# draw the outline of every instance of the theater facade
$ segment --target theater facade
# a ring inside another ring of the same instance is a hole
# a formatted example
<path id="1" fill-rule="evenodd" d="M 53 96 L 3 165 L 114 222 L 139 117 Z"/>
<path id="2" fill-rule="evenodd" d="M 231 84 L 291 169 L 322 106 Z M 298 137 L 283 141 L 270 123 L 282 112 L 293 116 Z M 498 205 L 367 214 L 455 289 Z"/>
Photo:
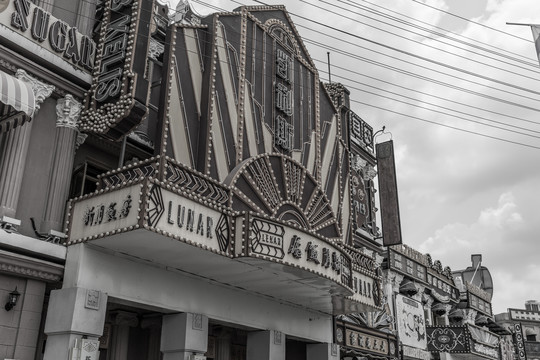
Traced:
<path id="1" fill-rule="evenodd" d="M 62 288 L 52 291 L 44 331 L 47 336 L 44 360 L 71 359 L 337 359 L 343 357 L 335 338 L 335 316 L 384 310 L 381 283 L 382 242 L 375 220 L 375 178 L 377 162 L 371 126 L 350 110 L 348 90 L 338 84 L 324 84 L 285 7 L 245 7 L 199 19 L 187 8 L 177 22 L 169 26 L 162 9 L 149 1 L 105 1 L 90 86 L 81 115 L 80 129 L 89 136 L 75 155 L 76 169 L 71 186 L 74 197 L 69 203 L 66 216 L 66 261 Z M 371 333 L 385 345 L 384 358 L 397 358 L 395 337 Z"/>

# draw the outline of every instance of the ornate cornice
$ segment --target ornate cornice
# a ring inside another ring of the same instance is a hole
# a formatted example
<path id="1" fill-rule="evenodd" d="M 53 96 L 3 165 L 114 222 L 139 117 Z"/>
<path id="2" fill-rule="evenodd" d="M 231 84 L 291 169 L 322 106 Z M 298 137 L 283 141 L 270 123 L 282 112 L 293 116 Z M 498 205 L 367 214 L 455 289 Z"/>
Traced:
<path id="1" fill-rule="evenodd" d="M 76 150 L 84 143 L 88 136 L 89 135 L 84 133 L 78 132 L 76 140 L 75 148 Z"/>
<path id="2" fill-rule="evenodd" d="M 37 259 L 27 256 L 1 250 L 0 251 L 0 272 L 8 273 L 13 275 L 42 280 L 48 282 L 56 282 L 62 279 L 64 270 L 64 266 Z"/>
<path id="3" fill-rule="evenodd" d="M 67 94 L 65 97 L 57 100 L 56 111 L 57 118 L 56 125 L 58 127 L 64 127 L 71 128 L 76 130 L 78 127 L 78 120 L 79 120 L 82 107 L 81 103 L 74 98 L 71 94 Z"/>
<path id="4" fill-rule="evenodd" d="M 149 46 L 148 57 L 153 60 L 157 60 L 157 59 L 164 51 L 164 44 L 161 43 L 153 38 L 152 39 L 151 37 Z"/>
<path id="5" fill-rule="evenodd" d="M 139 322 L 139 320 L 137 314 L 135 313 L 130 312 L 121 310 L 117 310 L 113 312 L 112 311 L 111 316 L 112 324 L 117 325 L 126 325 L 130 327 L 134 327 L 138 326 Z"/>
<path id="6" fill-rule="evenodd" d="M 32 76 L 28 74 L 25 70 L 18 69 L 15 75 L 16 78 L 24 81 L 30 83 L 35 96 L 35 109 L 34 116 L 40 108 L 41 103 L 50 96 L 55 88 L 53 85 L 47 84 L 38 80 Z"/>
<path id="7" fill-rule="evenodd" d="M 486 301 L 491 303 L 491 294 L 490 294 L 476 285 L 469 282 L 466 282 L 466 286 L 468 291 Z"/>

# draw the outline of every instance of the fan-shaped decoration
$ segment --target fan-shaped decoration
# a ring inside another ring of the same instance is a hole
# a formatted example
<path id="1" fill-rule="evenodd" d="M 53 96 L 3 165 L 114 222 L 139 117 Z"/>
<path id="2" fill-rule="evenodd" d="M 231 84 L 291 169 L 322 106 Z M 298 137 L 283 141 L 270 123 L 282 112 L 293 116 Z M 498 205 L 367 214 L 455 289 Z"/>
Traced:
<path id="1" fill-rule="evenodd" d="M 291 223 L 329 238 L 341 238 L 341 231 L 334 212 L 326 195 L 317 181 L 302 165 L 286 155 L 278 154 L 264 154 L 247 160 L 237 166 L 229 175 L 225 181 L 231 186 L 231 193 L 230 206 L 236 211 L 249 211 L 269 216 L 273 219 Z"/>

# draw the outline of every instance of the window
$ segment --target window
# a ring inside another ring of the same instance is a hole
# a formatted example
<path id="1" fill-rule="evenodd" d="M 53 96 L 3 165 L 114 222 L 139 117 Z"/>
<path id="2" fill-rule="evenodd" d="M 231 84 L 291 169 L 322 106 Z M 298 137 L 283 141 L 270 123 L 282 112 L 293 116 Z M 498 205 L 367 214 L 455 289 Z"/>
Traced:
<path id="1" fill-rule="evenodd" d="M 73 173 L 70 194 L 70 198 L 78 197 L 95 191 L 97 187 L 98 175 L 105 173 L 109 170 L 105 166 L 92 161 L 88 161 L 76 168 Z"/>

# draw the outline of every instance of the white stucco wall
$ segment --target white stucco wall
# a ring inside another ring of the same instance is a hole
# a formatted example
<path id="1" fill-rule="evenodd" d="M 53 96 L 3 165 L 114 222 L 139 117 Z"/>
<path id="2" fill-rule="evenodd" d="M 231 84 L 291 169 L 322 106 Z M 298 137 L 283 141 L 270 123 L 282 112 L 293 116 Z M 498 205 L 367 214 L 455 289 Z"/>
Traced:
<path id="1" fill-rule="evenodd" d="M 78 287 L 99 290 L 106 293 L 111 298 L 125 300 L 139 304 L 164 309 L 164 312 L 187 312 L 204 314 L 212 319 L 263 330 L 269 329 L 278 330 L 285 334 L 314 341 L 332 343 L 332 317 L 327 314 L 318 313 L 280 302 L 261 296 L 181 272 L 158 267 L 131 259 L 99 251 L 86 244 L 69 246 L 63 288 Z"/>

